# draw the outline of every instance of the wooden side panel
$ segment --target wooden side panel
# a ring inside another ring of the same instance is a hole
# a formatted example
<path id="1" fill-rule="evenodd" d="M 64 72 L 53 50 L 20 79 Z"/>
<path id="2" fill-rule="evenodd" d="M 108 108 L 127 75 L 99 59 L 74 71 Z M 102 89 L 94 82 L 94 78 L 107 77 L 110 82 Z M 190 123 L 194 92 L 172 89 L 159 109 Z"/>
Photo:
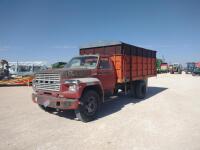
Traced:
<path id="1" fill-rule="evenodd" d="M 138 62 L 137 64 L 138 60 L 138 57 L 136 56 L 132 56 L 132 78 L 136 78 L 138 75 Z"/>
<path id="2" fill-rule="evenodd" d="M 156 58 L 152 58 L 152 75 L 156 75 Z"/>
<path id="3" fill-rule="evenodd" d="M 148 68 L 148 75 L 151 75 L 152 73 L 152 58 L 147 58 L 148 64 L 147 62 Z"/>
<path id="4" fill-rule="evenodd" d="M 111 57 L 111 61 L 112 60 L 116 71 L 117 77 L 117 81 L 118 83 L 122 83 L 123 81 L 123 66 L 122 68 L 123 64 L 123 56 L 121 55 L 114 55 Z"/>
<path id="5" fill-rule="evenodd" d="M 154 76 L 156 75 L 156 71 L 155 62 L 156 58 L 152 58 L 137 56 L 132 56 L 132 69 L 131 67 L 132 73 L 132 80 L 142 79 L 142 78 L 150 76 Z"/>
<path id="6" fill-rule="evenodd" d="M 156 75 L 155 58 L 150 58 L 138 56 L 127 56 L 119 55 L 115 55 L 111 57 L 111 58 L 114 64 L 114 66 L 116 70 L 117 77 L 117 81 L 118 83 L 122 83 L 126 81 L 124 80 L 128 81 L 132 79 L 132 80 L 142 79 L 145 77 L 151 76 L 155 76 Z M 132 58 L 132 62 L 131 60 Z M 132 78 L 131 77 L 132 74 Z"/>

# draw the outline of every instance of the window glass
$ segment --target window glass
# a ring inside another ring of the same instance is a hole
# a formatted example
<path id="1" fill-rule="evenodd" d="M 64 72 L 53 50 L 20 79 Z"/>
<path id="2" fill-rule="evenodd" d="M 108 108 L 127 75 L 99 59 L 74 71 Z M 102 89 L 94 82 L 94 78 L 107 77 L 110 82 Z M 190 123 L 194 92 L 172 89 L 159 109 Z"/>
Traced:
<path id="1" fill-rule="evenodd" d="M 98 57 L 96 56 L 81 56 L 83 57 L 78 57 L 72 58 L 72 59 L 66 67 L 69 68 L 88 68 L 92 69 L 96 68 Z"/>
<path id="2" fill-rule="evenodd" d="M 108 58 L 101 58 L 100 63 L 100 69 L 111 69 L 111 66 Z"/>

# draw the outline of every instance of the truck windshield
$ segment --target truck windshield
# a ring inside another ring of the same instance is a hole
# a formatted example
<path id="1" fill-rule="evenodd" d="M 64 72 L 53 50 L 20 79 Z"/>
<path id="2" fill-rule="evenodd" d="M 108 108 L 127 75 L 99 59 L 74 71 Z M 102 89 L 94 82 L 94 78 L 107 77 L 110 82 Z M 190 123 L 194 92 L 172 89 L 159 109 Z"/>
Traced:
<path id="1" fill-rule="evenodd" d="M 97 64 L 98 58 L 97 56 L 83 56 L 79 57 L 76 57 L 72 58 L 68 64 L 67 63 L 66 68 L 87 68 L 92 69 L 96 68 Z"/>

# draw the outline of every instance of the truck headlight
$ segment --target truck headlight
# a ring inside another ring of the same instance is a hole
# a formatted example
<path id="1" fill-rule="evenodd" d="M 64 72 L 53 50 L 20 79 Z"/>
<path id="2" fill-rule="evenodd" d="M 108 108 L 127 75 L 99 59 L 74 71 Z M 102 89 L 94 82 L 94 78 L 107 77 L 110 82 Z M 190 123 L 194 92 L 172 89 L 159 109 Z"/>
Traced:
<path id="1" fill-rule="evenodd" d="M 68 91 L 74 92 L 78 91 L 79 87 L 79 85 L 80 81 L 78 80 L 66 80 L 65 83 L 66 84 L 70 85 L 69 86 Z"/>
<path id="2" fill-rule="evenodd" d="M 78 85 L 74 84 L 70 85 L 68 90 L 72 92 L 76 92 L 78 89 Z"/>

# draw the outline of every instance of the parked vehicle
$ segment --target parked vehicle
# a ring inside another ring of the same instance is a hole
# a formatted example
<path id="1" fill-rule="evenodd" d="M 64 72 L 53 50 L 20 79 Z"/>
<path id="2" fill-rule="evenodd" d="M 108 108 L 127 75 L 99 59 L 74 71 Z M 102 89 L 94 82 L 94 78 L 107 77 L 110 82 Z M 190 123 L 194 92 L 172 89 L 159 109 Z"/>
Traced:
<path id="1" fill-rule="evenodd" d="M 161 65 L 163 61 L 161 60 L 163 59 L 156 59 L 156 65 L 157 73 L 161 73 Z"/>
<path id="2" fill-rule="evenodd" d="M 162 63 L 161 65 L 160 72 L 163 73 L 168 73 L 169 71 L 168 63 Z"/>
<path id="3" fill-rule="evenodd" d="M 200 75 L 200 62 L 196 62 L 198 63 L 195 63 L 195 67 L 193 73 L 192 74 L 193 76 Z"/>
<path id="4" fill-rule="evenodd" d="M 196 67 L 193 72 L 192 74 L 193 76 L 200 75 L 200 68 L 198 68 Z"/>
<path id="5" fill-rule="evenodd" d="M 125 94 L 129 92 L 137 98 L 141 99 L 145 98 L 147 85 L 148 77 L 156 76 L 156 51 L 149 50 L 131 45 L 121 42 L 113 42 L 111 43 L 103 43 L 96 45 L 89 45 L 80 48 L 80 56 L 72 58 L 69 62 L 66 68 L 46 70 L 36 74 L 33 83 L 33 88 L 35 92 L 32 95 L 32 100 L 42 108 L 47 111 L 52 108 L 64 110 L 67 109 L 71 109 L 75 110 L 76 117 L 83 122 L 87 122 L 95 119 L 101 104 L 106 102 L 107 96 L 117 94 L 121 89 Z"/>
<path id="6" fill-rule="evenodd" d="M 32 82 L 33 77 L 34 73 L 34 72 L 39 71 L 37 70 L 41 68 L 40 67 L 39 65 L 35 65 L 32 63 L 28 62 L 24 63 L 20 62 L 9 62 L 9 63 L 5 60 L 1 60 L 0 63 L 0 86 L 8 86 L 15 85 L 13 86 L 22 85 L 30 85 Z"/>
<path id="7" fill-rule="evenodd" d="M 10 66 L 9 70 L 12 77 L 18 77 L 29 76 L 33 76 L 34 74 L 35 73 L 41 70 L 43 70 L 47 69 L 47 68 L 44 62 L 38 61 L 32 62 L 26 61 L 28 62 L 9 62 Z"/>
<path id="8" fill-rule="evenodd" d="M 195 62 L 188 62 L 187 64 L 186 71 L 185 69 L 186 74 L 190 73 L 194 73 L 193 72 L 195 68 Z"/>
<path id="9" fill-rule="evenodd" d="M 173 74 L 175 73 L 182 74 L 182 65 L 177 63 L 175 63 L 171 65 L 170 64 L 169 69 L 170 73 Z"/>
<path id="10" fill-rule="evenodd" d="M 164 62 L 165 61 L 161 59 L 157 59 L 156 62 L 157 73 L 165 73 L 169 72 L 169 70 L 168 63 Z"/>
<path id="11" fill-rule="evenodd" d="M 64 68 L 66 64 L 67 66 L 67 63 L 65 62 L 57 62 L 53 64 L 52 63 L 52 68 L 56 69 L 57 68 Z"/>
<path id="12" fill-rule="evenodd" d="M 8 61 L 2 59 L 1 61 L 0 59 L 0 80 L 9 78 L 9 66 Z"/>

